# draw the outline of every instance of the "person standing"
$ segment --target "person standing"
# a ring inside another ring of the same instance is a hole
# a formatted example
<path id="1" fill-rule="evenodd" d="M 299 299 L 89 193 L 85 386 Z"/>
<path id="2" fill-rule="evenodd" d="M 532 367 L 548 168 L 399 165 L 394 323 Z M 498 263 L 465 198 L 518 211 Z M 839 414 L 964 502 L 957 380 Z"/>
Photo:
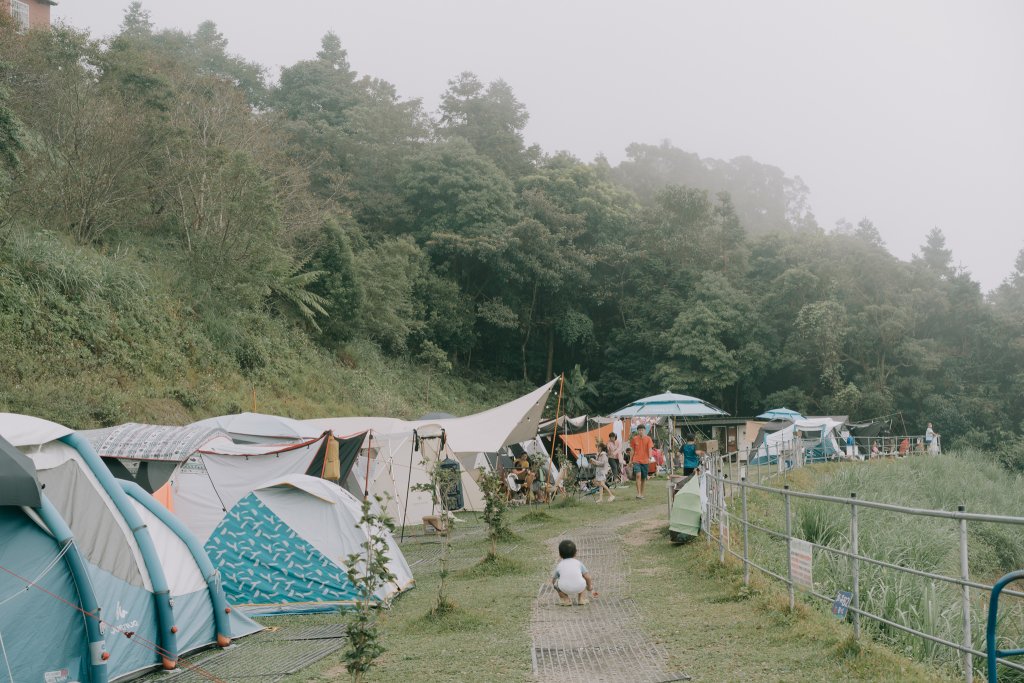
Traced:
<path id="1" fill-rule="evenodd" d="M 606 484 L 610 468 L 609 465 L 609 457 L 607 451 L 599 445 L 599 454 L 590 461 L 595 470 L 594 485 L 598 488 L 596 503 L 602 503 L 606 492 L 608 496 L 608 502 L 612 502 L 616 499 Z"/>
<path id="2" fill-rule="evenodd" d="M 932 423 L 928 422 L 924 438 L 925 449 L 928 454 L 938 454 L 937 441 L 937 436 L 934 431 Z"/>
<path id="3" fill-rule="evenodd" d="M 611 476 L 609 482 L 612 485 L 619 483 L 622 470 L 622 447 L 615 432 L 613 432 L 608 436 L 607 450 Z"/>
<path id="4" fill-rule="evenodd" d="M 683 460 L 683 475 L 688 476 L 694 473 L 700 466 L 700 457 L 704 456 L 705 452 L 697 449 L 692 435 L 687 438 L 687 441 L 682 450 Z"/>
<path id="5" fill-rule="evenodd" d="M 640 424 L 635 435 L 630 439 L 630 446 L 632 450 L 631 464 L 637 492 L 636 498 L 643 500 L 645 486 L 649 473 L 649 465 L 651 461 L 651 452 L 654 443 L 646 433 L 646 427 Z"/>

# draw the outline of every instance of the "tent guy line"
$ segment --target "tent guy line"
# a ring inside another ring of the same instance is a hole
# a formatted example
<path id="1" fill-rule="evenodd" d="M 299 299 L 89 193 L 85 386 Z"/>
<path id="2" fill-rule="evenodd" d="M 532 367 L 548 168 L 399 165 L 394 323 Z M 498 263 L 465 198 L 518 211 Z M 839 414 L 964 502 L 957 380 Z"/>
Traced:
<path id="1" fill-rule="evenodd" d="M 126 630 L 104 619 L 100 616 L 92 613 L 72 603 L 39 585 L 34 581 L 24 577 L 0 564 L 0 570 L 26 584 L 26 590 L 34 588 L 51 597 L 80 613 L 84 618 L 93 620 L 100 625 L 123 636 L 130 642 L 151 651 L 160 656 L 167 657 L 173 655 L 158 644 L 143 637 L 138 632 Z M 194 672 L 215 683 L 227 683 L 207 672 L 197 664 L 193 664 L 184 657 L 179 656 L 176 661 L 190 671 Z M 71 546 L 67 543 L 65 550 Z M 10 667 L 8 663 L 8 671 Z"/>

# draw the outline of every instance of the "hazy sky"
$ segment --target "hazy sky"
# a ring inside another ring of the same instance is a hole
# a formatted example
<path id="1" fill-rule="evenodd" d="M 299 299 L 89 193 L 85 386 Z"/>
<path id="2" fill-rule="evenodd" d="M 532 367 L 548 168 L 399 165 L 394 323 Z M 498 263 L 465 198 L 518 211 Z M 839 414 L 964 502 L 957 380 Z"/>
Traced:
<path id="1" fill-rule="evenodd" d="M 933 225 L 943 229 L 955 259 L 989 290 L 1009 274 L 1024 235 L 1024 1 L 752 1 L 458 0 L 305 0 L 285 3 L 262 0 L 152 0 L 144 3 L 158 26 L 192 29 L 205 18 L 215 21 L 234 52 L 266 65 L 275 79 L 280 66 L 313 56 L 325 31 L 338 32 L 355 70 L 393 82 L 404 97 L 420 97 L 433 112 L 449 78 L 467 69 L 487 80 L 505 78 L 531 113 L 526 138 L 550 152 L 565 149 L 588 161 L 600 152 L 617 164 L 629 142 L 670 142 L 702 156 L 724 158 L 747 155 L 805 179 L 819 224 L 830 230 L 838 219 L 871 218 L 896 256 L 910 258 Z M 54 16 L 103 36 L 115 31 L 129 0 L 60 0 Z"/>

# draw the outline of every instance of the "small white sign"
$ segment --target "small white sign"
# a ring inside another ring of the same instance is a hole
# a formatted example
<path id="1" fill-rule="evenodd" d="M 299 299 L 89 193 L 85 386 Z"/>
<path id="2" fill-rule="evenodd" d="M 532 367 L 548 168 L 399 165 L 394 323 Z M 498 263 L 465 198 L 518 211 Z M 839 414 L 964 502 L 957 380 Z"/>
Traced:
<path id="1" fill-rule="evenodd" d="M 793 538 L 790 542 L 790 555 L 789 560 L 792 579 L 794 586 L 802 590 L 809 591 L 813 589 L 813 577 L 812 573 L 813 555 L 813 547 L 811 543 L 800 539 Z"/>

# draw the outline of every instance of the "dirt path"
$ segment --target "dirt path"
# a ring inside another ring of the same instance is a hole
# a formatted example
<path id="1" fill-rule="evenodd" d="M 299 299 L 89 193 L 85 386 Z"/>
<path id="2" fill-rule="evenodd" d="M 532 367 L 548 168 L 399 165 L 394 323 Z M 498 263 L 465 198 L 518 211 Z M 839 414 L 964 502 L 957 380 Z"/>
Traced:
<path id="1" fill-rule="evenodd" d="M 549 582 L 543 583 L 532 606 L 530 626 L 534 677 L 538 681 L 593 683 L 628 680 L 643 683 L 689 680 L 689 676 L 668 670 L 668 654 L 664 646 L 651 640 L 644 631 L 642 614 L 637 604 L 629 595 L 630 570 L 628 556 L 615 532 L 618 528 L 651 517 L 651 510 L 645 510 L 601 524 L 570 530 L 548 541 L 553 550 L 564 537 L 575 541 L 579 550 L 577 556 L 591 572 L 600 596 L 585 606 L 561 607 Z"/>

